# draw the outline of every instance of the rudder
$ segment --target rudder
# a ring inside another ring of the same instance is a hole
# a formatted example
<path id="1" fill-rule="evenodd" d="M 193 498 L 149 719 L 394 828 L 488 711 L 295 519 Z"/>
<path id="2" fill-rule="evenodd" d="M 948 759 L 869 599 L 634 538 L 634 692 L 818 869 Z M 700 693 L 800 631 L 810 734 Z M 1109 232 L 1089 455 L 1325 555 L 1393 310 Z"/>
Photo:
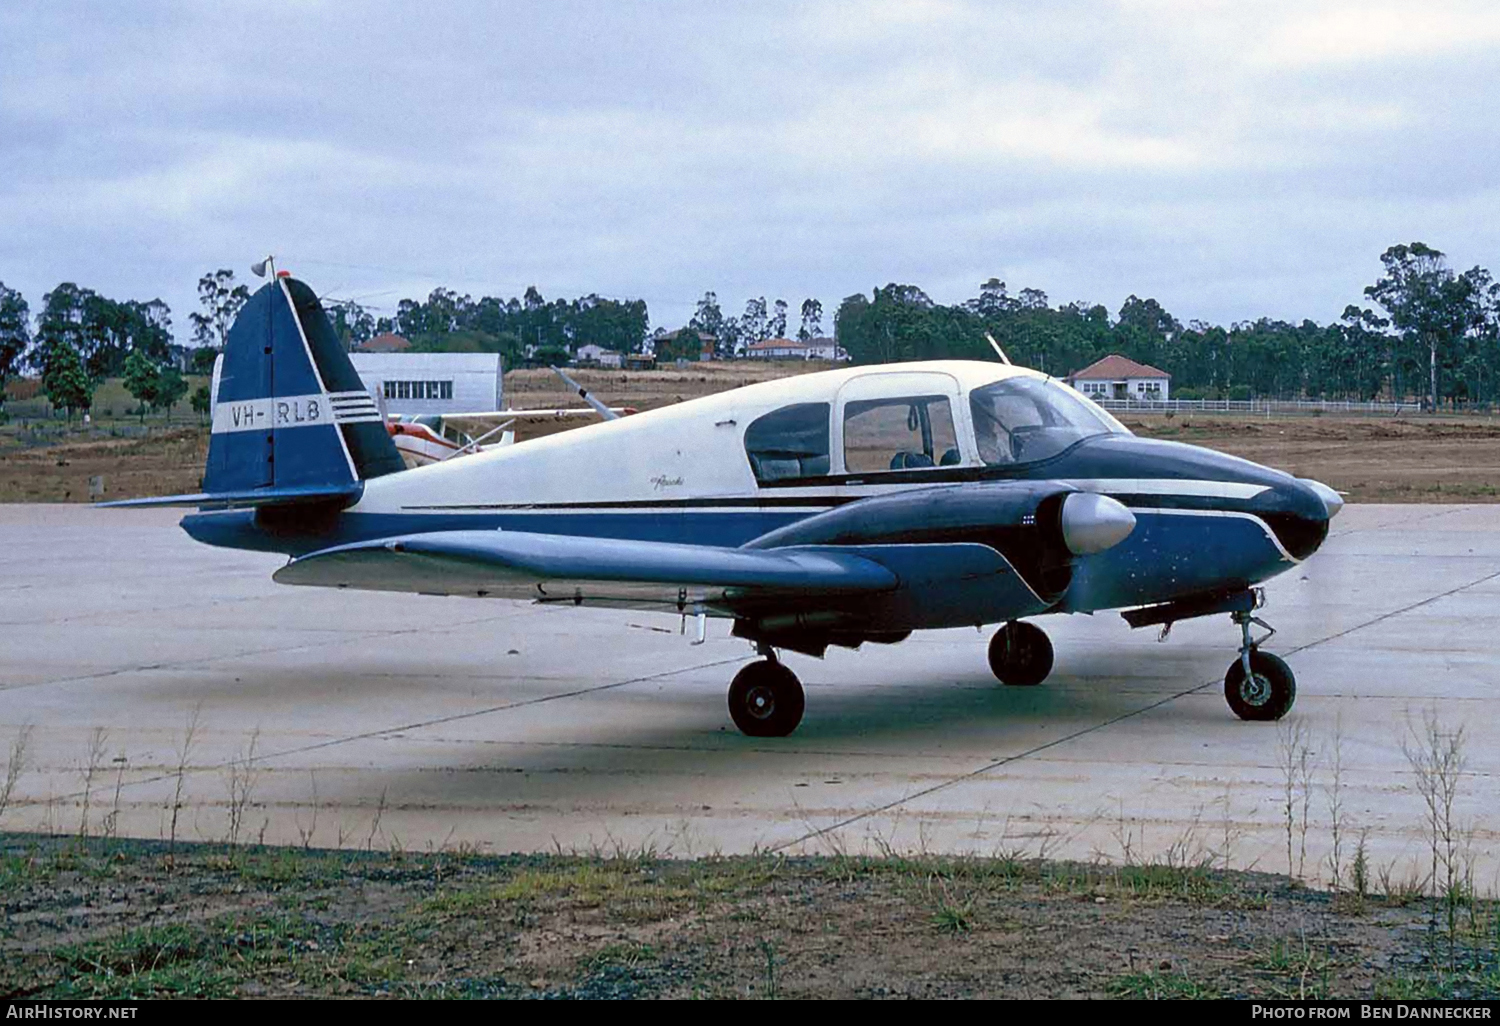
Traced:
<path id="1" fill-rule="evenodd" d="M 304 283 L 283 276 L 258 289 L 242 309 L 227 337 L 218 385 L 204 486 L 208 495 L 267 490 L 272 494 L 357 488 L 357 482 L 403 470 L 403 463 L 387 432 L 382 415 L 343 350 L 315 294 Z"/>

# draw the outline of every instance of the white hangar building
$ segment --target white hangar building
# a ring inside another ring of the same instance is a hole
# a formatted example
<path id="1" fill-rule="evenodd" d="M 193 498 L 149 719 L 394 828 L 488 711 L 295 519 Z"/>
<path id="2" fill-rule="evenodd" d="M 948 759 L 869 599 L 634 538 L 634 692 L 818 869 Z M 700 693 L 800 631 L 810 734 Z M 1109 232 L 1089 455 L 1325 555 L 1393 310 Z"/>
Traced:
<path id="1" fill-rule="evenodd" d="M 364 385 L 384 406 L 388 414 L 422 415 L 494 411 L 502 408 L 502 357 L 497 353 L 366 353 L 354 352 L 350 358 Z"/>

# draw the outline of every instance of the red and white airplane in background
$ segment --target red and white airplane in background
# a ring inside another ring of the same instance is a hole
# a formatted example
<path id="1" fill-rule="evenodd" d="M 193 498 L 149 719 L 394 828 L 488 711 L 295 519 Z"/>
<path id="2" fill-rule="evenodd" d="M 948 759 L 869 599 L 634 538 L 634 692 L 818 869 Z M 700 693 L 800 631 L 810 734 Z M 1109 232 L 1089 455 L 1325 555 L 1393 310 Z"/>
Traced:
<path id="1" fill-rule="evenodd" d="M 559 368 L 552 369 L 588 404 L 588 408 L 561 408 L 422 415 L 387 415 L 387 431 L 407 468 L 411 469 L 486 450 L 516 444 L 516 424 L 536 426 L 597 416 L 609 421 L 638 411 L 631 407 L 607 407 Z"/>
<path id="2" fill-rule="evenodd" d="M 387 420 L 387 430 L 408 469 L 422 466 L 499 447 L 515 444 L 518 425 L 540 426 L 555 422 L 592 420 L 598 416 L 594 410 L 586 408 L 560 408 L 431 415 L 390 415 Z M 617 415 L 637 412 L 630 408 L 611 408 L 610 412 Z"/>

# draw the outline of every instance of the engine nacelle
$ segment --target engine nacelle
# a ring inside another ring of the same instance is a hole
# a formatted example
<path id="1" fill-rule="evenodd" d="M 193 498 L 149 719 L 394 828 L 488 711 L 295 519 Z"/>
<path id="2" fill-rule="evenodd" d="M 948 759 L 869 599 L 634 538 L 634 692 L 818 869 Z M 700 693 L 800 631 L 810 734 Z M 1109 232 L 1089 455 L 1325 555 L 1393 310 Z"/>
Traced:
<path id="1" fill-rule="evenodd" d="M 1053 482 L 1012 481 L 919 489 L 862 499 L 770 532 L 744 546 L 758 549 L 808 545 L 861 545 L 978 542 L 999 551 L 1037 594 L 1052 602 L 1068 588 L 1073 557 L 1105 551 L 1128 536 L 1136 522 L 1129 510 L 1114 499 Z"/>

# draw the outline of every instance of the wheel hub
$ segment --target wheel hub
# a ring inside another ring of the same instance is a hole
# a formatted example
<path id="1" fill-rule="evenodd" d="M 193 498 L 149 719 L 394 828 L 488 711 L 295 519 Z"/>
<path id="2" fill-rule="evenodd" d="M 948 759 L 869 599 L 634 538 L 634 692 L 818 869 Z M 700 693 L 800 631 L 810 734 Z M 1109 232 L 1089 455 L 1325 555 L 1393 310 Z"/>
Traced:
<path id="1" fill-rule="evenodd" d="M 1265 705 L 1271 696 L 1271 683 L 1264 675 L 1257 673 L 1243 679 L 1240 684 L 1239 691 L 1240 697 L 1246 704 L 1257 707 Z"/>
<path id="2" fill-rule="evenodd" d="M 775 696 L 774 689 L 764 684 L 754 686 L 747 691 L 745 701 L 746 707 L 750 714 L 757 719 L 764 720 L 770 718 L 775 712 Z"/>

